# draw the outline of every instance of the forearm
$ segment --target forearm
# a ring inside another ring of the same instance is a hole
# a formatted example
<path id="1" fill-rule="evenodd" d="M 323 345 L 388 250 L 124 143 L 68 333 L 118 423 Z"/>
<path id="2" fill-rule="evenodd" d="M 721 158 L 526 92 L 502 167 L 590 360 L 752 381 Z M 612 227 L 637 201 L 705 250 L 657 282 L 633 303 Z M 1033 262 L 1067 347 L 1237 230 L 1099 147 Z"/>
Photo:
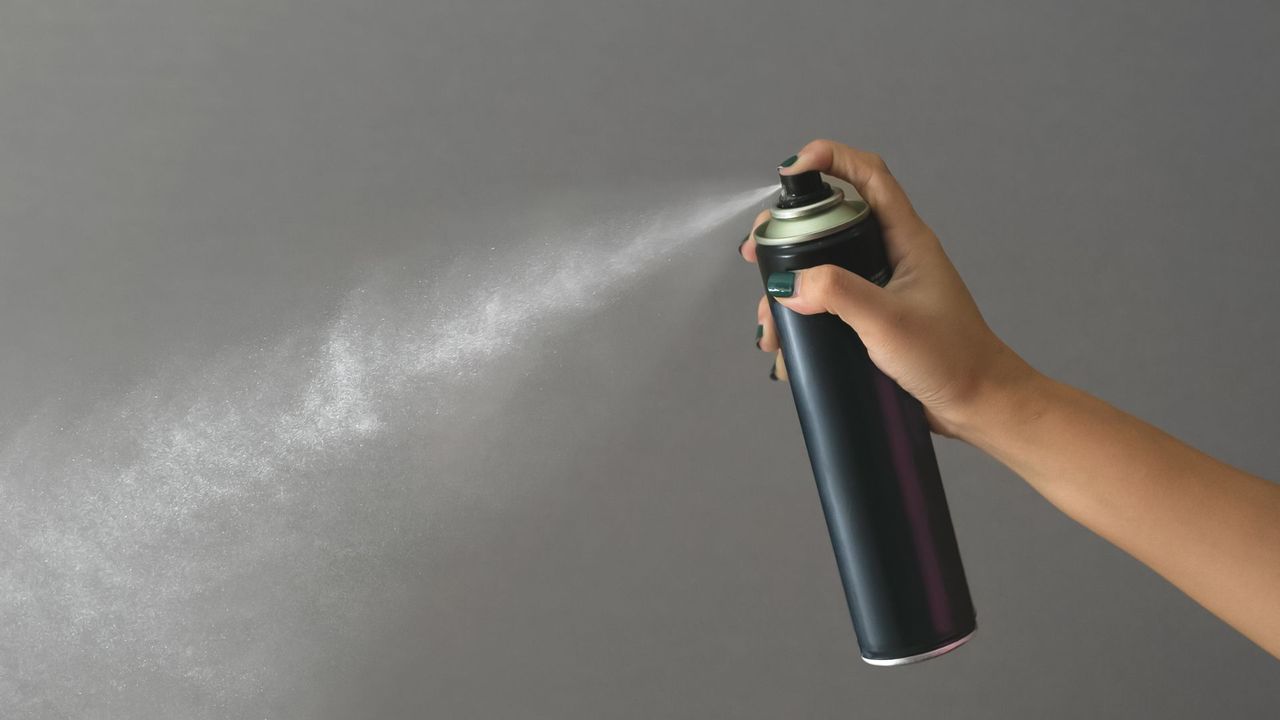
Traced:
<path id="1" fill-rule="evenodd" d="M 1014 470 L 1063 512 L 1137 558 L 1268 651 L 1280 658 L 1280 487 L 1223 464 L 1155 428 L 1085 393 L 1027 370 L 989 393 L 959 435 Z"/>

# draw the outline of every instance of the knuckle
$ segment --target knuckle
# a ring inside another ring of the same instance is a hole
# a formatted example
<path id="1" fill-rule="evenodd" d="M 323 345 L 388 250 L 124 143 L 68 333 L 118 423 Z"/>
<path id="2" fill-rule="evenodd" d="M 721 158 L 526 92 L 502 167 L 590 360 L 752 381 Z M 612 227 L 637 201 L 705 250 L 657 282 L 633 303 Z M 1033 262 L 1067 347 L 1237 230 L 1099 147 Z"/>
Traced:
<path id="1" fill-rule="evenodd" d="M 805 276 L 804 281 L 808 287 L 803 289 L 815 299 L 826 299 L 835 296 L 840 291 L 840 282 L 837 268 L 831 265 L 822 265 L 810 269 Z"/>

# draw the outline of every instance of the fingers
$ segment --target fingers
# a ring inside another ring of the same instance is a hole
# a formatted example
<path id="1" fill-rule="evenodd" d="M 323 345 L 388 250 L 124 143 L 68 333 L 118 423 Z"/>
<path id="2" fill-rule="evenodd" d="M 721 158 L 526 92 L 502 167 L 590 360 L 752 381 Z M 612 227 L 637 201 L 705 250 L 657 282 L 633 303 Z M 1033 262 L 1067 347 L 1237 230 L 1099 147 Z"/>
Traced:
<path id="1" fill-rule="evenodd" d="M 756 243 L 754 235 L 755 229 L 771 216 L 767 210 L 759 213 L 751 225 L 751 229 L 744 240 L 739 246 L 739 254 L 747 261 L 753 263 L 757 262 L 756 249 Z"/>
<path id="2" fill-rule="evenodd" d="M 774 352 L 780 348 L 774 323 L 768 304 L 768 296 L 762 296 L 757 309 L 757 348 L 767 352 Z"/>
<path id="3" fill-rule="evenodd" d="M 769 374 L 769 379 L 787 381 L 787 375 L 776 331 L 776 327 L 773 322 L 767 296 L 762 296 L 757 308 L 757 315 L 756 348 L 771 354 L 771 360 Z"/>
<path id="4" fill-rule="evenodd" d="M 788 273 L 773 273 L 768 279 L 768 292 L 780 303 L 792 310 L 802 314 L 834 313 L 862 335 L 873 333 L 896 314 L 894 295 L 856 274 L 834 265 L 823 265 Z"/>
<path id="5" fill-rule="evenodd" d="M 776 330 L 768 304 L 768 296 L 762 296 L 757 307 L 757 322 L 756 345 L 759 350 L 773 353 L 775 359 L 771 365 L 769 376 L 771 380 L 786 380 L 787 375 L 783 365 Z M 751 230 L 739 246 L 739 254 L 747 261 L 753 263 L 757 261 L 754 230 L 771 216 L 767 210 L 758 214 L 752 223 Z"/>
<path id="6" fill-rule="evenodd" d="M 859 150 L 830 140 L 815 140 L 806 145 L 797 155 L 797 160 L 788 167 L 778 169 L 781 174 L 790 175 L 812 170 L 818 170 L 842 179 L 852 184 L 872 208 L 886 229 L 921 222 L 904 191 L 890 172 L 882 159 L 876 154 Z"/>
<path id="7" fill-rule="evenodd" d="M 895 266 L 915 248 L 938 248 L 936 238 L 916 213 L 905 192 L 879 156 L 827 140 L 815 140 L 804 147 L 787 167 L 779 167 L 779 174 L 790 175 L 816 170 L 849 181 L 872 208 L 885 231 L 885 241 L 891 263 Z M 839 317 L 865 338 L 878 335 L 883 339 L 902 315 L 895 295 L 856 274 L 833 265 L 824 265 L 803 270 L 770 274 L 767 284 L 768 294 L 787 308 L 802 314 L 830 313 Z M 766 297 L 758 307 L 757 347 L 776 354 L 770 374 L 771 379 L 786 379 L 787 373 L 778 349 L 777 333 Z M 739 246 L 741 256 L 750 262 L 758 261 L 753 229 L 769 218 L 767 210 L 756 217 L 752 231 Z"/>
<path id="8" fill-rule="evenodd" d="M 762 296 L 757 309 L 757 348 L 772 355 L 772 361 L 770 365 L 769 378 L 776 381 L 778 380 L 787 381 L 787 375 L 781 352 L 776 329 L 768 303 L 768 296 Z"/>
<path id="9" fill-rule="evenodd" d="M 776 352 L 773 364 L 770 373 L 770 379 L 777 381 L 788 381 L 788 376 L 782 352 Z"/>

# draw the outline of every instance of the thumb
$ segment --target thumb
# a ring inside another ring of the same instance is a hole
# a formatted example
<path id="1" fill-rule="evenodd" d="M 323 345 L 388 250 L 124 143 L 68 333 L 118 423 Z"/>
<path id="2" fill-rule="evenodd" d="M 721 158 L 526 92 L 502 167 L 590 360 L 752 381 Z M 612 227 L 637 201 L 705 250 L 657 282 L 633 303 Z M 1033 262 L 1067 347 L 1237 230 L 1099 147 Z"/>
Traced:
<path id="1" fill-rule="evenodd" d="M 806 315 L 828 313 L 836 315 L 861 334 L 872 333 L 895 313 L 895 297 L 883 288 L 846 269 L 833 265 L 823 265 L 797 271 L 772 273 L 767 279 L 767 291 L 777 302 L 794 311 Z"/>

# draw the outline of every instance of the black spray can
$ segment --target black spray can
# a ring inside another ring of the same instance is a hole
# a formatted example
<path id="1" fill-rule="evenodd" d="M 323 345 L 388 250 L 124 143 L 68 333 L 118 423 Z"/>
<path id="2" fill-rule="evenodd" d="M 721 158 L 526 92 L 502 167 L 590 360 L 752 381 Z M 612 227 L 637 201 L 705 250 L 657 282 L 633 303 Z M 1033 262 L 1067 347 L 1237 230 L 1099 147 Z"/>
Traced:
<path id="1" fill-rule="evenodd" d="M 977 626 L 923 406 L 874 365 L 857 333 L 833 314 L 800 315 L 770 298 L 769 302 L 850 611 L 863 658 L 873 665 L 901 665 L 936 657 L 966 643 Z M 843 192 L 826 184 L 817 171 L 782 177 L 782 190 L 768 220 L 756 228 L 757 256 L 762 276 L 827 264 L 838 265 L 883 286 L 891 276 L 879 221 L 862 199 L 846 200 Z"/>

